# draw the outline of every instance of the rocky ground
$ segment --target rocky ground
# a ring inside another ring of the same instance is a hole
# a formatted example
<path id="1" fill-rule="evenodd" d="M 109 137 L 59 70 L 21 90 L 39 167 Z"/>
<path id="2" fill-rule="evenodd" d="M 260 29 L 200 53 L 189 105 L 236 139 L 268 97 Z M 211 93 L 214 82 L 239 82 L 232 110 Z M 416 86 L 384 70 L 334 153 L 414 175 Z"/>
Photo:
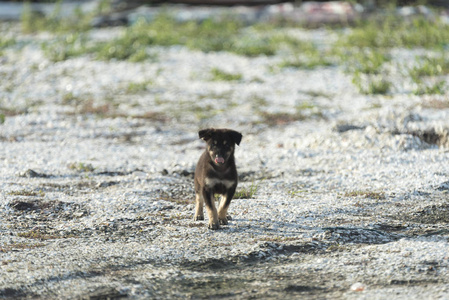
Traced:
<path id="1" fill-rule="evenodd" d="M 0 129 L 0 298 L 117 299 L 164 299 L 179 298 L 270 299 L 306 297 L 312 299 L 432 299 L 449 297 L 449 158 L 447 134 L 449 126 L 448 96 L 416 96 L 400 92 L 381 96 L 360 94 L 342 68 L 334 66 L 314 69 L 283 69 L 275 72 L 269 67 L 279 62 L 278 56 L 248 58 L 227 53 L 203 53 L 176 46 L 152 49 L 159 59 L 139 63 L 93 60 L 89 55 L 53 63 L 44 56 L 40 47 L 29 43 L 20 51 L 6 49 L 0 59 L 0 105 L 3 111 Z M 230 206 L 231 222 L 217 231 L 208 230 L 206 221 L 193 221 L 193 171 L 205 144 L 196 136 L 199 129 L 213 126 L 233 128 L 244 135 L 235 155 L 240 176 L 239 197 Z M 214 81 L 209 78 L 212 67 L 243 75 L 239 81 Z M 325 30 L 304 31 L 299 28 L 295 34 L 307 38 L 335 39 Z M 16 27 L 8 25 L 2 29 L 6 35 L 19 34 Z M 97 37 L 113 34 L 116 29 L 94 30 Z M 42 34 L 21 36 L 23 40 L 49 38 Z"/>

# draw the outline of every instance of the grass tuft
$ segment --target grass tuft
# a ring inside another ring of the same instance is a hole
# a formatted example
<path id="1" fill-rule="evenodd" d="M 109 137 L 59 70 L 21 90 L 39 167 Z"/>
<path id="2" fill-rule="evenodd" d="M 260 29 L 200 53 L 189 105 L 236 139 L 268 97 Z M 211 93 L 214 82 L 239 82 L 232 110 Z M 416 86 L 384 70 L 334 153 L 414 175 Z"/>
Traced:
<path id="1" fill-rule="evenodd" d="M 386 199 L 385 193 L 381 192 L 368 191 L 360 190 L 357 190 L 353 191 L 347 192 L 343 195 L 346 197 L 361 197 L 379 200 L 383 200 Z"/>
<path id="2" fill-rule="evenodd" d="M 70 163 L 68 166 L 69 169 L 78 172 L 92 172 L 96 169 L 91 165 L 93 164 L 78 162 L 80 163 Z"/>
<path id="3" fill-rule="evenodd" d="M 257 192 L 259 187 L 260 181 L 256 184 L 254 182 L 247 188 L 241 188 L 237 191 L 236 192 L 234 196 L 234 199 L 252 199 Z"/>
<path id="4" fill-rule="evenodd" d="M 217 68 L 212 68 L 211 73 L 213 82 L 214 81 L 238 81 L 242 80 L 243 76 L 242 74 L 238 73 L 233 73 L 227 72 Z"/>

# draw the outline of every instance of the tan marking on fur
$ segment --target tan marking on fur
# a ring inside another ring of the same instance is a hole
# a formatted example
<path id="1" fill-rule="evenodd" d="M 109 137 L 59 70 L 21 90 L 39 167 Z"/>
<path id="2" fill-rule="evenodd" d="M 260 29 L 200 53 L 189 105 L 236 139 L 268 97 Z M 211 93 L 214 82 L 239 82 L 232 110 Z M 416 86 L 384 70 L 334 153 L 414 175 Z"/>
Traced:
<path id="1" fill-rule="evenodd" d="M 218 211 L 218 217 L 219 221 L 223 224 L 227 224 L 227 208 L 225 208 L 226 198 L 227 198 L 224 194 L 221 198 Z"/>
<path id="2" fill-rule="evenodd" d="M 196 194 L 196 198 L 195 200 L 196 204 L 195 211 L 194 220 L 197 220 L 198 217 L 200 217 L 200 219 L 204 219 L 204 213 L 203 211 L 204 201 L 203 197 L 199 194 Z"/>
<path id="3" fill-rule="evenodd" d="M 212 207 L 210 209 L 206 206 L 209 222 L 209 228 L 213 229 L 217 229 L 219 226 L 218 214 L 215 205 L 215 201 L 211 201 L 211 205 Z"/>

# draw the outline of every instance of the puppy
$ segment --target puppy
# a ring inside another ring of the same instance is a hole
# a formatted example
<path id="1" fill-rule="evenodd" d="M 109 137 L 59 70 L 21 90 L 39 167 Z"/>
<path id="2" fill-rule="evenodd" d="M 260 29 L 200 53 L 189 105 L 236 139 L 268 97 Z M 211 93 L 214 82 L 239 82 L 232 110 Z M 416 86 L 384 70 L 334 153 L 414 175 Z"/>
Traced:
<path id="1" fill-rule="evenodd" d="M 208 227 L 214 230 L 219 228 L 220 224 L 224 225 L 228 224 L 228 218 L 227 211 L 237 186 L 238 178 L 234 157 L 234 149 L 236 144 L 239 145 L 242 138 L 242 134 L 236 131 L 228 129 L 214 129 L 212 128 L 199 131 L 199 138 L 203 139 L 207 144 L 207 148 L 201 156 L 197 164 L 194 178 L 196 198 L 196 206 L 194 220 L 204 220 L 203 205 L 205 202 L 209 221 Z M 219 204 L 218 213 L 215 206 L 215 193 L 222 196 Z"/>

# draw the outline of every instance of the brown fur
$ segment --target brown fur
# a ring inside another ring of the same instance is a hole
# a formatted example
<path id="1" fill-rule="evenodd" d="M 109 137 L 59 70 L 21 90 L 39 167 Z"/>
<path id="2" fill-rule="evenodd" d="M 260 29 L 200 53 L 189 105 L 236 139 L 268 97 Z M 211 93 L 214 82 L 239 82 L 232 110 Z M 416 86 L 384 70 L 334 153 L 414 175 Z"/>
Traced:
<path id="1" fill-rule="evenodd" d="M 199 131 L 199 137 L 207 142 L 207 148 L 201 156 L 197 164 L 194 178 L 196 198 L 195 220 L 204 220 L 203 205 L 206 204 L 206 208 L 209 219 L 209 223 L 208 227 L 211 229 L 218 229 L 222 225 L 227 225 L 230 218 L 227 214 L 229 206 L 236 189 L 238 181 L 238 177 L 234 157 L 235 144 L 239 145 L 242 138 L 242 136 L 239 132 L 228 129 L 214 129 L 212 128 Z M 220 201 L 218 211 L 215 205 L 215 193 L 222 196 Z"/>

